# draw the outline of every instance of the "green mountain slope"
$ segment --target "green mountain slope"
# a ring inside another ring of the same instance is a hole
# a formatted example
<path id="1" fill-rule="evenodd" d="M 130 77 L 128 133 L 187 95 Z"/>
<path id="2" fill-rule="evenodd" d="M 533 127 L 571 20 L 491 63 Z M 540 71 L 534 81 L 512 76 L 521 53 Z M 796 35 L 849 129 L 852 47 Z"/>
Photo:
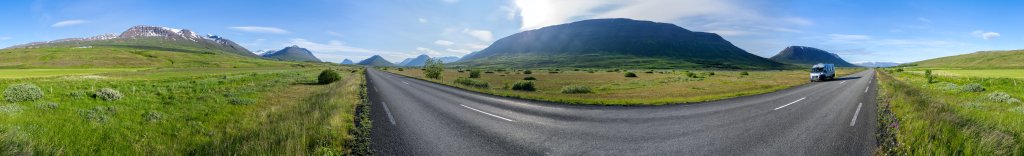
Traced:
<path id="1" fill-rule="evenodd" d="M 838 67 L 857 67 L 857 65 L 852 64 L 844 60 L 837 55 L 823 50 L 811 47 L 799 46 L 791 46 L 784 49 L 774 56 L 769 59 L 771 60 L 784 63 L 807 65 L 810 65 L 820 63 L 829 63 L 833 64 Z"/>
<path id="2" fill-rule="evenodd" d="M 733 45 L 717 34 L 691 31 L 672 24 L 626 19 L 593 19 L 542 28 L 518 33 L 498 40 L 483 50 L 465 56 L 453 64 L 471 66 L 539 67 L 621 67 L 625 66 L 657 68 L 714 68 L 737 69 L 772 69 L 783 68 L 787 65 L 769 60 L 749 53 Z M 593 63 L 596 61 L 604 63 Z"/>
<path id="3" fill-rule="evenodd" d="M 156 67 L 222 67 L 227 68 L 244 67 L 287 66 L 295 63 L 269 60 L 223 53 L 198 53 L 158 50 L 162 48 L 143 48 L 119 46 L 94 46 L 92 47 L 51 47 L 6 49 L 0 50 L 0 68 L 133 68 Z"/>
<path id="4" fill-rule="evenodd" d="M 396 65 L 386 60 L 380 56 L 379 55 L 375 55 L 365 60 L 359 62 L 357 65 L 372 66 L 396 66 Z"/>
<path id="5" fill-rule="evenodd" d="M 943 57 L 905 64 L 902 66 L 934 67 L 939 68 L 972 68 L 976 69 L 983 68 L 1024 68 L 1024 50 L 1011 50 L 1009 51 L 984 51 L 967 54 Z"/>
<path id="6" fill-rule="evenodd" d="M 307 61 L 314 62 L 320 62 L 322 61 L 315 56 L 308 50 L 304 48 L 298 47 L 297 45 L 293 45 L 277 51 L 264 54 L 262 57 L 280 60 L 287 61 L 294 61 L 303 62 Z"/>

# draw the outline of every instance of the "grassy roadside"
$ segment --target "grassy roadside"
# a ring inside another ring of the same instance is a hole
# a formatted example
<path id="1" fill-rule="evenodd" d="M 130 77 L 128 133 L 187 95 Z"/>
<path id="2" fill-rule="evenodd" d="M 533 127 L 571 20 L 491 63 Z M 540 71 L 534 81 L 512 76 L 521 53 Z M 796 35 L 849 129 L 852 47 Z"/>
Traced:
<path id="1" fill-rule="evenodd" d="M 471 77 L 472 70 L 463 70 L 447 69 L 442 74 L 442 79 L 425 79 L 422 69 L 403 69 L 391 68 L 385 71 L 461 88 L 495 95 L 574 104 L 623 105 L 655 105 L 709 101 L 749 95 L 761 94 L 776 91 L 807 83 L 807 72 L 802 70 L 774 71 L 697 71 L 675 70 L 622 70 L 612 69 L 608 70 L 584 69 L 538 69 L 530 70 L 529 74 L 524 70 L 509 71 L 495 70 L 482 70 L 478 78 L 472 78 L 467 81 L 473 81 L 474 85 L 464 85 L 471 82 L 455 82 L 456 79 Z M 534 91 L 514 90 L 515 83 L 529 81 L 533 83 Z M 838 75 L 848 75 L 864 69 L 840 69 Z M 626 77 L 625 73 L 633 73 L 637 77 Z M 523 80 L 531 78 L 536 80 Z"/>
<path id="2" fill-rule="evenodd" d="M 0 101 L 0 155 L 59 155 L 79 153 L 91 153 L 99 155 L 154 155 L 207 154 L 226 155 L 240 154 L 309 155 L 341 155 L 367 152 L 369 120 L 359 120 L 368 116 L 356 113 L 366 112 L 364 78 L 362 70 L 354 67 L 320 66 L 308 68 L 280 68 L 248 69 L 244 72 L 222 72 L 216 69 L 198 72 L 194 70 L 153 70 L 107 74 L 97 75 L 15 79 L 0 79 L 0 89 L 16 84 L 30 83 L 39 87 L 45 95 L 40 100 L 17 102 Z M 317 74 L 324 68 L 339 69 L 343 80 L 325 85 L 315 85 Z M 124 95 L 121 99 L 108 101 L 96 98 L 92 92 L 100 88 L 112 88 Z"/>
<path id="3" fill-rule="evenodd" d="M 922 73 L 887 71 L 878 70 L 879 88 L 880 126 L 879 133 L 880 147 L 875 153 L 880 155 L 1024 155 L 1024 119 L 1024 107 L 1019 101 L 1015 102 L 1008 99 L 1019 99 L 1024 91 L 1016 82 L 1021 80 L 1004 78 L 980 78 L 939 76 L 930 84 Z M 998 96 L 999 92 L 1010 96 Z M 979 85 L 983 90 L 976 89 Z"/>

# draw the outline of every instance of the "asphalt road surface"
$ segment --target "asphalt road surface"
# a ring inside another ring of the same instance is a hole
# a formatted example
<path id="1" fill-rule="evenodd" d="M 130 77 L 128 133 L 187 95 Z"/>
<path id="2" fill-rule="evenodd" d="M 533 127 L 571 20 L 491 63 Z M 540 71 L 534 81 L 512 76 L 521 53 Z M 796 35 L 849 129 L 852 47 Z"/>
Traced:
<path id="1" fill-rule="evenodd" d="M 373 147 L 379 155 L 870 155 L 876 144 L 874 133 L 877 128 L 874 71 L 868 70 L 832 81 L 811 83 L 771 93 L 700 103 L 657 106 L 603 106 L 559 104 L 494 96 L 455 88 L 371 69 L 367 71 L 369 96 L 372 103 L 372 135 Z"/>

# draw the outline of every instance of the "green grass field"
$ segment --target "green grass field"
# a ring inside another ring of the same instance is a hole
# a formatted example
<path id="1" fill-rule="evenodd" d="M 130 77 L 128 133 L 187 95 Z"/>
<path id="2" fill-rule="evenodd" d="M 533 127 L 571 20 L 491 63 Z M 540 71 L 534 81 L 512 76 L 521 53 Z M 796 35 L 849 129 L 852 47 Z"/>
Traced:
<path id="1" fill-rule="evenodd" d="M 210 52 L 202 53 L 190 52 L 168 51 L 164 49 L 145 49 L 111 46 L 95 46 L 91 48 L 57 47 L 50 47 L 26 49 L 6 49 L 0 50 L 0 68 L 19 68 L 23 69 L 30 68 L 150 68 L 157 67 L 190 68 L 231 68 L 274 67 L 286 67 L 296 65 L 301 65 L 301 63 L 286 62 L 267 60 L 231 54 Z"/>
<path id="2" fill-rule="evenodd" d="M 1018 100 L 1024 96 L 1024 80 L 1012 78 L 982 78 L 989 77 L 1013 76 L 1013 73 L 1001 73 L 992 71 L 1016 71 L 1014 70 L 980 70 L 976 71 L 954 70 L 950 73 L 992 73 L 981 77 L 944 76 L 937 71 L 935 81 L 929 84 L 922 71 L 899 71 L 891 70 L 879 73 L 879 107 L 889 109 L 881 109 L 880 122 L 883 127 L 880 139 L 885 142 L 877 154 L 896 155 L 1024 155 L 1024 119 L 1024 105 Z M 985 91 L 977 89 L 970 84 L 980 85 Z M 1000 92 L 1010 96 L 998 96 Z"/>
<path id="3" fill-rule="evenodd" d="M 310 64 L 306 67 L 228 68 L 163 68 L 135 71 L 95 69 L 44 70 L 48 77 L 14 78 L 0 79 L 0 89 L 16 84 L 29 83 L 38 86 L 44 94 L 41 100 L 22 102 L 0 101 L 0 155 L 59 155 L 87 153 L 93 155 L 251 155 L 258 154 L 281 155 L 324 155 L 349 153 L 360 138 L 353 135 L 356 106 L 365 102 L 360 94 L 364 93 L 362 70 L 355 67 Z M 337 69 L 342 75 L 341 81 L 325 85 L 314 84 L 322 69 Z M 123 94 L 123 98 L 112 101 L 101 100 L 94 93 L 101 88 L 111 88 Z M 39 72 L 39 69 L 5 69 L 4 75 L 20 75 Z M 105 71 L 98 74 L 86 75 L 78 70 L 91 71 Z"/>
<path id="4" fill-rule="evenodd" d="M 133 71 L 144 70 L 147 68 L 87 68 L 85 69 L 0 69 L 0 79 L 9 78 L 20 78 L 43 77 L 57 76 L 76 75 L 89 75 L 105 73 L 122 72 L 128 72 Z"/>
<path id="5" fill-rule="evenodd" d="M 690 71 L 695 77 L 689 77 L 684 70 L 629 70 L 639 76 L 634 78 L 624 77 L 624 71 L 595 70 L 592 74 L 586 69 L 578 71 L 571 69 L 562 69 L 556 72 L 547 70 L 531 70 L 532 74 L 525 74 L 521 71 L 495 71 L 491 73 L 481 72 L 481 77 L 476 79 L 487 83 L 488 87 L 484 88 L 472 87 L 452 82 L 458 77 L 469 77 L 469 71 L 459 72 L 453 69 L 443 71 L 443 80 L 427 79 L 435 82 L 480 92 L 497 95 L 575 104 L 624 105 L 658 105 L 665 104 L 699 102 L 765 93 L 783 89 L 807 83 L 807 71 L 799 70 L 775 71 L 750 71 L 748 76 L 740 75 L 741 71 Z M 537 91 L 519 91 L 508 89 L 512 85 L 528 76 L 536 78 L 533 82 Z M 392 68 L 388 71 L 412 77 L 423 79 L 424 75 L 421 69 L 406 69 L 402 71 Z M 576 94 L 570 94 L 562 93 L 562 88 L 568 86 L 583 86 L 589 88 L 592 93 Z M 840 69 L 839 75 L 850 74 L 863 69 Z"/>
<path id="6" fill-rule="evenodd" d="M 1024 69 L 952 69 L 930 68 L 926 68 L 916 69 L 910 68 L 910 72 L 921 74 L 923 74 L 925 69 L 932 69 L 933 73 L 937 75 L 947 76 L 966 77 L 989 78 L 1024 78 Z"/>

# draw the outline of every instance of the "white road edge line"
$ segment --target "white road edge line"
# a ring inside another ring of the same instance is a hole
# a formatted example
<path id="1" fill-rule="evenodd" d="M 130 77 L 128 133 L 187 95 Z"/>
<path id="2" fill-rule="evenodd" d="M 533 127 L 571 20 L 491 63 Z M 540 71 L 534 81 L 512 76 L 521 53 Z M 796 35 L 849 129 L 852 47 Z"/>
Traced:
<path id="1" fill-rule="evenodd" d="M 476 109 L 462 104 L 460 104 L 461 106 L 478 112 L 494 117 L 505 120 L 510 122 L 514 122 L 514 121 L 503 117 L 492 114 L 482 111 Z"/>
<path id="2" fill-rule="evenodd" d="M 410 84 L 404 81 L 401 81 L 404 83 L 408 85 Z"/>
<path id="3" fill-rule="evenodd" d="M 859 114 L 859 110 L 861 109 L 862 103 L 859 103 L 852 120 L 851 121 L 850 125 L 851 127 L 855 125 L 856 121 L 857 118 Z"/>
<path id="4" fill-rule="evenodd" d="M 394 121 L 393 117 L 390 112 L 386 104 L 386 102 L 382 102 L 382 104 L 387 115 L 389 120 L 392 125 L 396 125 L 395 121 Z"/>
<path id="5" fill-rule="evenodd" d="M 847 81 L 841 81 L 840 84 L 842 84 L 846 82 Z"/>
<path id="6" fill-rule="evenodd" d="M 376 88 L 375 86 L 373 87 L 375 92 L 378 92 L 377 86 Z"/>
<path id="7" fill-rule="evenodd" d="M 804 98 L 801 98 L 797 100 L 787 104 L 774 109 L 775 110 L 777 110 L 785 107 L 798 102 L 806 98 L 807 97 L 802 97 Z"/>

